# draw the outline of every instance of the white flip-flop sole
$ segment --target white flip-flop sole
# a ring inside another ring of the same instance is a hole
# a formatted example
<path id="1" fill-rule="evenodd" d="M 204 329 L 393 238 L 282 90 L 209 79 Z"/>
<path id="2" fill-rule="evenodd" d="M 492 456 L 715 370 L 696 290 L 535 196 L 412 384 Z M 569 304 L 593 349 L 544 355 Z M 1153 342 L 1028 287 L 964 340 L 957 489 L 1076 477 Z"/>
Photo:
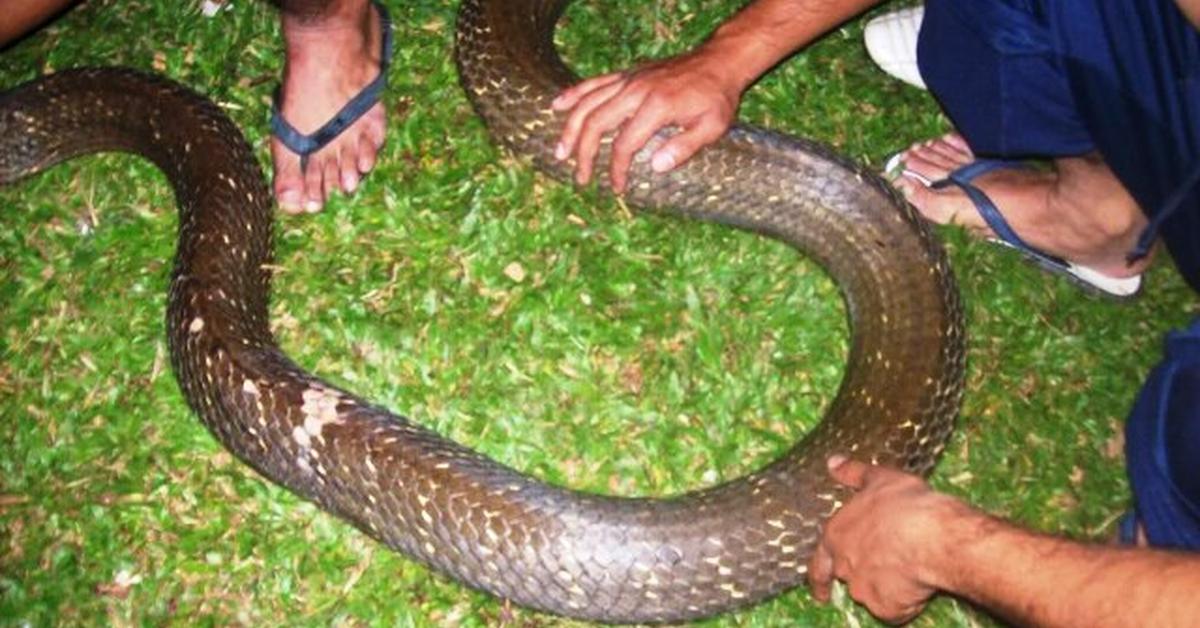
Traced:
<path id="1" fill-rule="evenodd" d="M 1064 276 L 1086 289 L 1094 291 L 1106 296 L 1122 299 L 1134 296 L 1140 291 L 1142 283 L 1142 274 L 1125 278 L 1110 277 L 1094 269 L 1065 260 L 1065 267 L 1050 267 L 1033 257 L 1026 256 L 1030 260 L 1052 273 Z M 924 175 L 908 170 L 904 166 L 903 157 L 904 151 L 890 157 L 885 164 L 883 172 L 884 177 L 890 180 L 903 176 L 916 181 L 926 187 L 932 186 L 934 182 Z M 1025 255 L 1026 251 L 1000 238 L 988 237 L 989 242 L 1002 245 Z"/>
<path id="2" fill-rule="evenodd" d="M 922 89 L 927 89 L 919 70 L 917 60 L 917 41 L 924 14 L 924 6 L 916 6 L 883 14 L 870 20 L 864 28 L 864 42 L 870 58 L 887 74 L 904 82 Z"/>

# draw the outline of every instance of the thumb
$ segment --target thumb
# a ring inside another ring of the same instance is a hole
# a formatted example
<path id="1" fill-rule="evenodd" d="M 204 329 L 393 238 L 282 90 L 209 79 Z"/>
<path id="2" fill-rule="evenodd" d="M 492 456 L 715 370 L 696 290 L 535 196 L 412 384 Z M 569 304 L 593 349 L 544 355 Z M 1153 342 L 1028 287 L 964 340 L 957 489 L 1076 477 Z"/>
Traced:
<path id="1" fill-rule="evenodd" d="M 675 135 L 665 142 L 651 157 L 651 165 L 654 172 L 662 173 L 673 169 L 693 156 L 698 150 L 720 138 L 727 128 L 717 120 L 706 118 L 694 127 L 685 130 Z"/>
<path id="2" fill-rule="evenodd" d="M 828 458 L 827 465 L 830 475 L 841 484 L 856 490 L 862 489 L 870 472 L 875 468 L 871 465 L 848 458 L 838 453 Z"/>
<path id="3" fill-rule="evenodd" d="M 819 542 L 808 564 L 807 578 L 814 597 L 817 601 L 824 603 L 829 601 L 832 581 L 834 576 L 833 569 L 833 557 L 824 542 Z"/>

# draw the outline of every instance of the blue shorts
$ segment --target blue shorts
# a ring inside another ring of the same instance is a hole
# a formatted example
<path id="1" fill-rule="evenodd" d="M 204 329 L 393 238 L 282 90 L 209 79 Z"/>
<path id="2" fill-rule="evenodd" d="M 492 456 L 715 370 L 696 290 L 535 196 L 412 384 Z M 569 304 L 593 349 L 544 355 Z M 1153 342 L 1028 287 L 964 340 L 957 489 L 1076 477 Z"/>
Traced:
<path id="1" fill-rule="evenodd" d="M 1077 156 L 1097 150 L 1151 220 L 1145 243 L 1160 235 L 1189 285 L 1200 291 L 1200 34 L 1170 0 L 927 0 L 917 52 L 922 76 L 972 150 L 983 156 L 1015 158 Z"/>
<path id="2" fill-rule="evenodd" d="M 1200 551 L 1200 318 L 1187 328 L 1167 335 L 1164 360 L 1151 372 L 1140 393 L 1126 424 L 1126 459 L 1135 500 L 1135 514 L 1152 546 Z"/>

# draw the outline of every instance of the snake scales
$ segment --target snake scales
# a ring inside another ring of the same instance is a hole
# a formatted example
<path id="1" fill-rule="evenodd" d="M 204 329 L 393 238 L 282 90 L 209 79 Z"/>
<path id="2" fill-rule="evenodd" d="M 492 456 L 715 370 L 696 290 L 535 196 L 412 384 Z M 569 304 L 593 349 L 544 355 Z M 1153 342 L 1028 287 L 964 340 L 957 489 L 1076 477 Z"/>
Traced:
<path id="1" fill-rule="evenodd" d="M 949 433 L 961 399 L 964 345 L 958 296 L 943 253 L 922 222 L 878 179 L 812 143 L 741 126 L 669 176 L 651 176 L 637 163 L 628 200 L 640 206 L 759 232 L 791 244 L 819 261 L 842 287 L 854 335 L 841 389 L 822 423 L 784 456 L 753 474 L 713 488 L 664 499 L 602 497 L 549 486 L 498 464 L 305 372 L 278 349 L 267 324 L 273 229 L 271 199 L 252 153 L 235 126 L 209 101 L 170 81 L 126 70 L 100 69 L 56 73 L 0 95 L 0 183 L 9 183 L 81 153 L 116 149 L 142 154 L 168 174 L 180 207 L 180 228 L 166 320 L 172 363 L 187 402 L 225 447 L 267 477 L 350 522 L 367 534 L 470 586 L 545 611 L 604 621 L 670 621 L 706 616 L 763 599 L 803 582 L 806 562 L 823 522 L 845 496 L 824 473 L 824 459 L 833 450 L 926 473 Z M 550 37 L 565 0 L 463 0 L 457 30 L 457 59 L 465 91 L 498 140 L 559 178 L 569 175 L 550 155 L 562 122 L 549 112 L 549 100 L 573 77 L 558 58 Z"/>

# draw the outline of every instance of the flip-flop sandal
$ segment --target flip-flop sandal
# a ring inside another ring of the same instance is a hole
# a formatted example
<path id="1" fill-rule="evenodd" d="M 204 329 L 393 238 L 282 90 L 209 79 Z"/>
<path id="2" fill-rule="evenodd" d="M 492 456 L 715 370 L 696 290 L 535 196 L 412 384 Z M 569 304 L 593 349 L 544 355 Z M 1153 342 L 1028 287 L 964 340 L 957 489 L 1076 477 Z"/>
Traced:
<path id="1" fill-rule="evenodd" d="M 280 88 L 276 89 L 273 98 L 270 124 L 272 132 L 284 145 L 300 157 L 301 171 L 305 171 L 309 157 L 337 137 L 378 102 L 387 84 L 387 75 L 393 48 L 392 24 L 387 8 L 377 1 L 371 0 L 379 14 L 382 36 L 380 67 L 379 75 L 353 97 L 327 122 L 311 134 L 303 134 L 284 119 L 280 110 Z"/>
<path id="2" fill-rule="evenodd" d="M 885 13 L 868 21 L 864 29 L 864 43 L 869 56 L 883 72 L 897 79 L 921 89 L 927 89 L 919 70 L 917 58 L 917 47 L 919 33 L 924 14 L 924 6 L 916 6 Z"/>
<path id="3" fill-rule="evenodd" d="M 1142 275 L 1125 278 L 1110 277 L 1092 268 L 1076 264 L 1045 252 L 1030 245 L 1017 235 L 991 199 L 972 182 L 981 175 L 1002 168 L 1020 168 L 1028 167 L 1024 162 L 982 159 L 966 165 L 950 173 L 945 179 L 934 181 L 903 168 L 901 153 L 888 161 L 884 171 L 891 177 L 906 176 L 932 189 L 939 189 L 955 186 L 963 190 L 996 236 L 987 239 L 1017 251 L 1027 259 L 1048 272 L 1064 277 L 1088 291 L 1116 299 L 1128 299 L 1137 295 L 1142 285 Z"/>

